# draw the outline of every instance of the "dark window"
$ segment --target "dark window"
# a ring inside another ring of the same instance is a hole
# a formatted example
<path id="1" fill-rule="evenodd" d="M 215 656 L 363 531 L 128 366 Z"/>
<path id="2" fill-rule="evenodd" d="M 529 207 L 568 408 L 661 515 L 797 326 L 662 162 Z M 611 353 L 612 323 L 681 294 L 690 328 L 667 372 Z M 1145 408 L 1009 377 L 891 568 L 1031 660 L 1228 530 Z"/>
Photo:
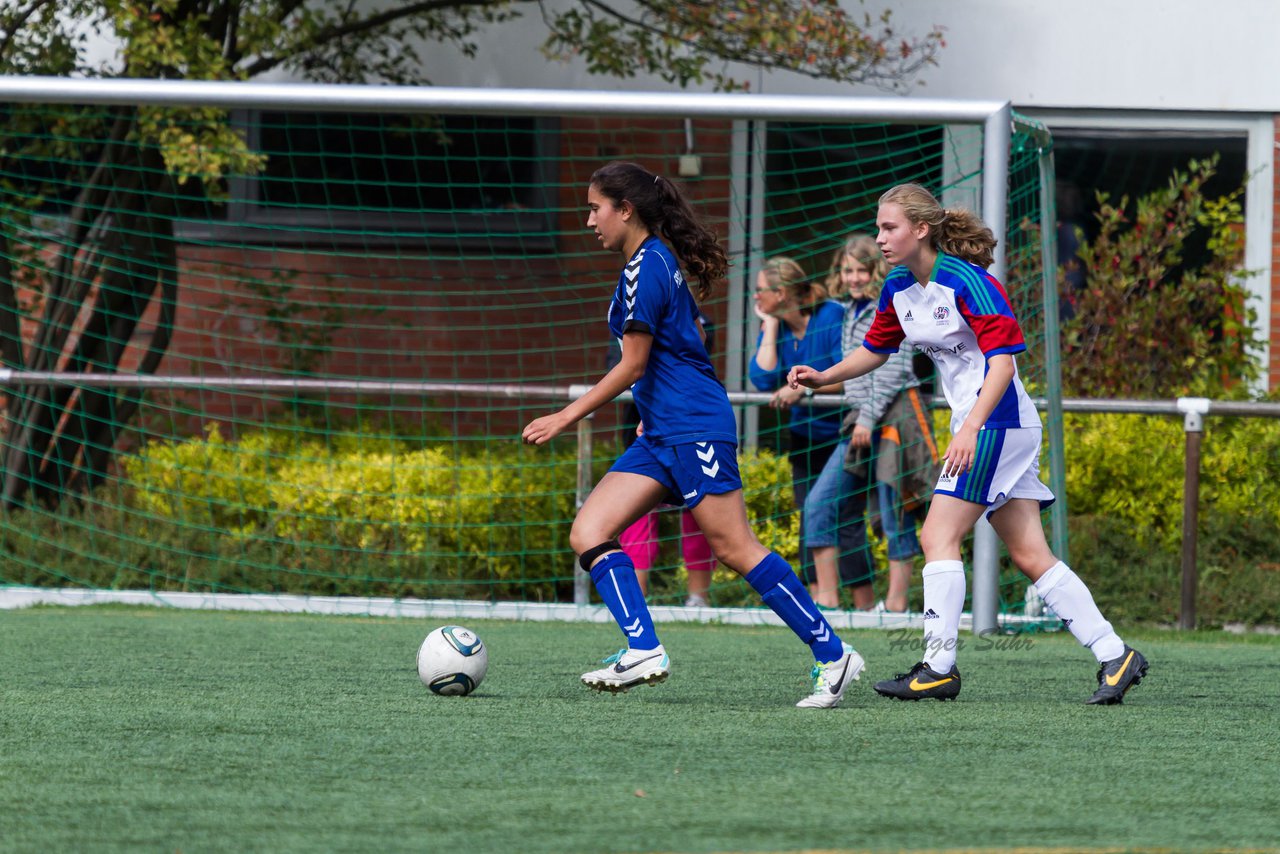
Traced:
<path id="1" fill-rule="evenodd" d="M 1241 134 L 1222 133 L 1192 135 L 1184 131 L 1135 130 L 1053 129 L 1057 209 L 1060 221 L 1067 226 L 1080 226 L 1087 241 L 1096 237 L 1098 228 L 1096 218 L 1098 192 L 1108 193 L 1111 204 L 1118 204 L 1123 196 L 1128 196 L 1131 210 L 1138 198 L 1168 184 L 1175 170 L 1186 171 L 1190 159 L 1206 160 L 1216 154 L 1219 158 L 1217 172 L 1204 186 L 1205 197 L 1214 198 L 1239 190 L 1245 180 L 1247 165 L 1247 138 Z M 1204 234 L 1193 234 L 1187 245 L 1185 260 L 1198 263 L 1206 251 Z"/>
<path id="2" fill-rule="evenodd" d="M 266 111 L 245 116 L 251 146 L 269 157 L 262 174 L 232 181 L 227 225 L 270 226 L 262 235 L 273 241 L 323 241 L 396 242 L 405 240 L 529 248 L 551 248 L 555 139 L 555 122 L 527 117 L 488 117 L 466 116 L 420 117 L 390 114 L 345 114 Z"/>

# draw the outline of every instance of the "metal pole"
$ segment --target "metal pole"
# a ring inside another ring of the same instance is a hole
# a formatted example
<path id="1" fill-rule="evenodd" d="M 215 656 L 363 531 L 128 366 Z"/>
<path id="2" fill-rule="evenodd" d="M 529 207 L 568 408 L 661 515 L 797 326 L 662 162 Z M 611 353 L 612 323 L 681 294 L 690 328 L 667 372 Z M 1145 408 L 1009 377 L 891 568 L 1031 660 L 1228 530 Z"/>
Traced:
<path id="1" fill-rule="evenodd" d="M 730 184 L 728 254 L 733 266 L 727 279 L 726 311 L 723 340 L 725 344 L 725 384 L 727 389 L 745 391 L 747 387 L 745 362 L 743 357 L 750 333 L 747 288 L 749 281 L 750 238 L 748 232 L 751 225 L 751 182 L 749 177 L 752 144 L 751 122 L 739 120 L 732 123 L 730 162 Z M 740 437 L 744 437 L 744 447 L 752 447 L 753 431 L 744 428 L 748 425 L 749 409 L 735 408 Z"/>
<path id="2" fill-rule="evenodd" d="M 1066 489 L 1064 414 L 1062 399 L 1059 316 L 1059 296 L 1057 286 L 1057 230 L 1054 163 L 1052 149 L 1045 149 L 1042 142 L 1039 159 L 1041 186 L 1041 248 L 1043 264 L 1042 277 L 1045 373 L 1048 416 L 1045 427 L 1048 441 L 1050 486 L 1057 499 L 1050 509 L 1051 531 L 1050 544 L 1056 556 L 1065 563 L 1070 564 L 1068 549 L 1068 511 Z"/>
<path id="3" fill-rule="evenodd" d="M 990 273 L 1001 281 L 1005 275 L 1008 190 L 1007 176 L 1011 138 L 1012 109 L 1007 103 L 986 120 L 984 130 L 983 179 L 983 219 L 999 239 Z M 999 584 L 998 537 L 983 514 L 974 529 L 974 552 L 972 594 L 972 632 L 979 635 L 997 630 Z"/>
<path id="4" fill-rule="evenodd" d="M 10 103 L 177 106 L 211 106 L 232 109 L 293 109 L 340 112 L 384 112 L 479 115 L 680 117 L 812 121 L 860 119 L 864 121 L 914 124 L 979 123 L 1001 106 L 999 101 L 882 97 L 817 96 L 723 93 L 596 91 L 512 88 L 476 88 L 227 81 L 166 80 L 129 78 L 79 79 L 44 76 L 0 76 L 0 103 Z"/>
<path id="5" fill-rule="evenodd" d="M 750 129 L 749 146 L 749 224 L 742 280 L 744 294 L 754 285 L 754 276 L 759 270 L 765 256 L 764 233 L 766 182 L 765 163 L 767 134 L 765 122 L 753 120 L 747 124 Z M 744 301 L 743 323 L 744 327 L 744 349 L 738 356 L 743 367 L 742 390 L 750 390 L 748 362 L 753 358 L 759 324 L 748 302 Z M 743 447 L 755 450 L 759 440 L 759 407 L 752 407 L 744 411 Z"/>
<path id="6" fill-rule="evenodd" d="M 577 422 L 577 472 L 575 498 L 575 513 L 583 506 L 593 487 L 592 463 L 593 459 L 593 447 L 592 414 Z M 580 607 L 590 603 L 590 576 L 578 565 L 577 556 L 572 554 L 572 576 L 574 580 L 574 603 Z M 570 388 L 570 399 L 576 399 L 589 390 L 590 386 L 577 385 Z"/>
<path id="7" fill-rule="evenodd" d="M 1184 413 L 1184 431 L 1186 439 L 1184 482 L 1183 529 L 1181 563 L 1181 607 L 1178 628 L 1192 631 L 1196 626 L 1196 604 L 1198 580 L 1197 557 L 1199 486 L 1201 441 L 1203 430 L 1203 416 L 1210 410 L 1210 401 L 1205 398 L 1181 398 L 1177 401 L 1179 409 Z"/>

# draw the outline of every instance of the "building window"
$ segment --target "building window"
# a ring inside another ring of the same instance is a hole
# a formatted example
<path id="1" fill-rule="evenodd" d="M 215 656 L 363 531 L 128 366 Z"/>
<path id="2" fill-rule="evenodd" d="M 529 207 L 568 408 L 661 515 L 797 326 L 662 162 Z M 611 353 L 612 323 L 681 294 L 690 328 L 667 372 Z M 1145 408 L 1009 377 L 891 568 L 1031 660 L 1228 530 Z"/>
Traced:
<path id="1" fill-rule="evenodd" d="M 404 241 L 546 250 L 552 248 L 556 129 L 554 121 L 525 117 L 477 116 L 416 117 L 392 114 L 352 114 L 261 111 L 235 116 L 246 129 L 251 148 L 269 156 L 262 174 L 232 180 L 224 220 L 227 227 L 261 231 L 263 241 L 277 242 L 399 243 Z"/>

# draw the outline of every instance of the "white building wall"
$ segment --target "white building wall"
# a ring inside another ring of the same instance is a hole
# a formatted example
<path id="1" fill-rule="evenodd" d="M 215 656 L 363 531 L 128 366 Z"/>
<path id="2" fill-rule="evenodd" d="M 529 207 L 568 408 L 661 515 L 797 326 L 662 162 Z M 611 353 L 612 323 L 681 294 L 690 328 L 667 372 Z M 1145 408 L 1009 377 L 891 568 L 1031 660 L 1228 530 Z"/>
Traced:
<path id="1" fill-rule="evenodd" d="M 940 54 L 940 65 L 925 72 L 917 92 L 926 97 L 970 99 L 1008 99 L 1018 108 L 1280 112 L 1280 53 L 1274 46 L 1280 27 L 1280 3 L 1275 0 L 1221 0 L 1213 4 L 1190 0 L 904 0 L 890 5 L 899 32 L 927 32 L 934 24 L 944 26 L 947 45 Z M 484 33 L 477 60 L 438 47 L 428 51 L 427 68 L 436 85 L 503 87 L 663 89 L 662 82 L 651 77 L 620 81 L 589 76 L 580 62 L 564 64 L 545 59 L 537 49 L 546 32 L 537 17 L 527 16 Z M 876 95 L 876 90 L 810 80 L 793 74 L 747 72 L 754 92 Z M 884 9 L 883 0 L 869 0 L 865 6 L 844 0 L 854 13 Z"/>

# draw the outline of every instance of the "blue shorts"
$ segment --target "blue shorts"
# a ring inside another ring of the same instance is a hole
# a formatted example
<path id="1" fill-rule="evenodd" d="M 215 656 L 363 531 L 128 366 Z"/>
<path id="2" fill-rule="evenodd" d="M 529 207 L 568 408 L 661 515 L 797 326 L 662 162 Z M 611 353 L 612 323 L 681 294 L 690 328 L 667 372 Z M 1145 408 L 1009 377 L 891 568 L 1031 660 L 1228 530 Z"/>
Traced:
<path id="1" fill-rule="evenodd" d="M 644 475 L 664 485 L 672 495 L 666 501 L 675 506 L 695 507 L 705 495 L 728 493 L 742 488 L 734 443 L 719 441 L 693 442 L 669 446 L 654 445 L 643 434 L 633 442 L 611 467 L 609 471 Z"/>

